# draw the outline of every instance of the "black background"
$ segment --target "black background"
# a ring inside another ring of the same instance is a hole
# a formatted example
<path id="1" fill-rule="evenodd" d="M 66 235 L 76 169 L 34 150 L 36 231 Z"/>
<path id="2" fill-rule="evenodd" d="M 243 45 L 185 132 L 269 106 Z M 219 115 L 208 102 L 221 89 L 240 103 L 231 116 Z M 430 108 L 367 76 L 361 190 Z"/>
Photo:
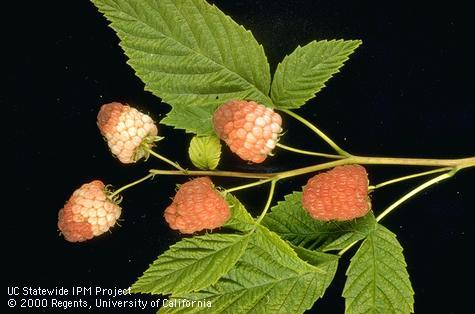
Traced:
<path id="1" fill-rule="evenodd" d="M 7 189 L 3 193 L 4 259 L 7 265 L 3 267 L 7 286 L 57 287 L 88 286 L 127 288 L 161 252 L 181 238 L 165 225 L 162 216 L 177 183 L 184 182 L 186 178 L 159 178 L 124 193 L 121 227 L 115 227 L 112 233 L 82 244 L 71 244 L 59 236 L 56 225 L 58 211 L 77 187 L 96 178 L 118 187 L 144 175 L 149 167 L 168 167 L 155 160 L 126 167 L 111 156 L 95 125 L 95 117 L 101 104 L 117 100 L 131 103 L 159 120 L 169 109 L 160 99 L 143 90 L 143 85 L 128 65 L 114 33 L 91 3 L 84 1 L 40 1 L 4 9 L 2 54 L 3 64 L 1 106 L 8 111 L 1 119 L 6 126 L 3 136 L 7 140 L 3 150 Z M 264 45 L 273 72 L 281 59 L 298 45 L 303 45 L 314 39 L 363 39 L 363 44 L 322 92 L 298 112 L 313 121 L 353 154 L 442 158 L 466 157 L 475 154 L 474 63 L 469 41 L 473 39 L 473 25 L 469 18 L 469 6 L 454 2 L 441 4 L 431 1 L 406 2 L 314 1 L 214 0 L 225 13 L 252 31 L 257 40 Z M 415 308 L 418 313 L 466 313 L 475 311 L 475 302 L 467 285 L 472 282 L 472 254 L 474 235 L 473 169 L 469 169 L 411 200 L 383 221 L 397 235 L 403 247 L 415 293 Z M 186 154 L 188 135 L 162 125 L 159 133 L 167 138 L 158 146 L 158 151 L 190 168 Z M 348 257 L 342 261 L 334 282 L 314 308 L 321 313 L 343 313 L 344 301 L 341 297 Z M 286 131 L 281 142 L 294 146 L 323 151 L 328 148 L 292 119 L 286 118 L 284 124 Z M 315 160 L 277 151 L 277 155 L 256 169 L 260 171 L 273 171 L 311 164 Z M 413 185 L 416 180 L 385 188 L 373 195 L 373 207 L 377 213 Z M 418 170 L 401 167 L 368 166 L 372 183 Z M 259 188 L 252 192 L 238 195 L 253 213 L 258 213 L 266 188 Z M 280 183 L 278 197 L 304 184 L 308 178 L 304 176 Z M 250 170 L 248 166 L 226 152 L 220 168 Z M 237 181 L 219 179 L 214 182 L 231 187 Z"/>

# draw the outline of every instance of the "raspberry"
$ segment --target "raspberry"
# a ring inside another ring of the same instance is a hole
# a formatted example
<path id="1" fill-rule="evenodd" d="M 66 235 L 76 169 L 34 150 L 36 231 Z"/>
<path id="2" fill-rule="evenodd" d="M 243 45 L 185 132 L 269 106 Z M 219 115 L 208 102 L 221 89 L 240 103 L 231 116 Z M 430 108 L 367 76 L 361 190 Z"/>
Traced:
<path id="1" fill-rule="evenodd" d="M 212 182 L 209 177 L 201 177 L 192 180 L 181 185 L 174 198 L 172 204 L 168 206 L 164 213 L 165 219 L 172 229 L 178 230 L 182 233 L 189 234 L 206 229 L 214 229 L 222 226 L 230 217 L 231 213 L 228 205 L 222 196 L 215 190 Z"/>
<path id="2" fill-rule="evenodd" d="M 148 158 L 148 152 L 146 148 L 152 147 L 154 142 L 160 139 L 157 135 L 158 130 L 153 120 L 147 115 L 140 112 L 136 109 L 129 106 L 116 102 L 102 105 L 97 117 L 97 124 L 102 134 L 105 138 L 112 153 L 123 163 L 133 163 L 143 157 Z"/>
<path id="3" fill-rule="evenodd" d="M 303 190 L 302 205 L 314 219 L 326 221 L 333 220 L 342 221 L 364 216 L 370 209 L 370 203 L 368 195 L 368 177 L 365 168 L 359 165 L 347 165 L 343 166 L 338 166 L 326 172 L 318 174 L 311 178 Z"/>
<path id="4" fill-rule="evenodd" d="M 263 162 L 270 153 L 277 143 L 279 134 L 282 130 L 281 126 L 282 120 L 279 114 L 268 108 L 253 101 L 233 100 L 220 106 L 213 115 L 213 121 L 214 127 L 219 137 L 230 147 L 231 151 L 237 154 L 240 158 L 257 163 Z"/>
<path id="5" fill-rule="evenodd" d="M 63 208 L 59 211 L 58 218 L 58 227 L 66 240 L 72 242 L 82 242 L 93 238 L 106 232 L 114 225 L 121 214 L 121 207 L 109 199 L 106 194 L 106 189 L 102 181 L 96 180 L 82 186 L 74 192 Z"/>

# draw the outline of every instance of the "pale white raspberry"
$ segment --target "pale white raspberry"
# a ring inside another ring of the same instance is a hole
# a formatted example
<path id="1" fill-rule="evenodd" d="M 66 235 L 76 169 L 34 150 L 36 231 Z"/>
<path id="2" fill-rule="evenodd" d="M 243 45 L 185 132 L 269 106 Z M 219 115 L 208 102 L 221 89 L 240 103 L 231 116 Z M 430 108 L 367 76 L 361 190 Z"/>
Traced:
<path id="1" fill-rule="evenodd" d="M 85 241 L 102 234 L 109 230 L 114 225 L 121 214 L 121 207 L 112 200 L 108 198 L 106 189 L 102 181 L 96 180 L 83 185 L 78 189 L 74 191 L 72 195 L 63 208 L 59 211 L 58 218 L 58 227 L 66 240 L 72 242 L 80 242 Z"/>
<path id="2" fill-rule="evenodd" d="M 147 115 L 140 112 L 135 108 L 115 102 L 102 105 L 97 117 L 97 124 L 102 134 L 105 138 L 112 153 L 123 163 L 133 163 L 143 157 L 148 158 L 148 153 L 147 148 L 152 147 L 154 142 L 160 139 L 157 135 L 158 131 L 157 127 L 152 119 Z"/>

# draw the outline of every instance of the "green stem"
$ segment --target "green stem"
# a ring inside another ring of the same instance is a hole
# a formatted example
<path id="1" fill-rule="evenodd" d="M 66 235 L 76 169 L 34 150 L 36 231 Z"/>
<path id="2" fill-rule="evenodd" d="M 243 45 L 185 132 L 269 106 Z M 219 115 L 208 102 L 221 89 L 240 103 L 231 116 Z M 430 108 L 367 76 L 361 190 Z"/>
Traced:
<path id="1" fill-rule="evenodd" d="M 111 194 L 108 196 L 111 200 L 113 198 L 123 191 L 144 181 L 154 176 L 155 175 L 151 173 L 143 177 L 120 188 L 116 190 Z"/>
<path id="2" fill-rule="evenodd" d="M 263 210 L 260 215 L 256 221 L 256 224 L 260 224 L 260 223 L 269 209 L 272 202 L 273 196 L 275 191 L 275 187 L 276 183 L 278 180 L 272 180 L 267 201 Z"/>
<path id="3" fill-rule="evenodd" d="M 382 165 L 431 166 L 448 167 L 456 168 L 459 170 L 461 169 L 475 166 L 475 157 L 456 159 L 433 159 L 411 158 L 374 157 L 360 156 L 351 156 L 346 158 L 334 161 L 310 166 L 292 170 L 276 173 L 274 174 L 280 179 L 309 173 L 335 167 L 340 165 L 353 164 Z"/>
<path id="4" fill-rule="evenodd" d="M 459 170 L 457 169 L 452 169 L 451 171 L 440 175 L 429 180 L 418 186 L 407 193 L 400 198 L 389 206 L 382 212 L 376 217 L 376 221 L 379 222 L 396 208 L 417 194 L 435 184 L 451 177 Z M 357 243 L 359 241 L 355 241 L 350 244 L 339 252 L 338 255 L 341 256 Z"/>
<path id="5" fill-rule="evenodd" d="M 156 175 L 176 175 L 199 176 L 211 176 L 232 177 L 247 178 L 262 179 L 273 178 L 275 174 L 269 173 L 248 173 L 244 172 L 224 171 L 213 171 L 189 170 L 184 173 L 181 171 L 172 170 L 168 170 L 150 169 L 149 172 Z"/>
<path id="6" fill-rule="evenodd" d="M 146 147 L 146 151 L 155 157 L 167 163 L 180 171 L 184 173 L 188 172 L 177 163 L 172 161 L 165 157 L 157 153 L 151 149 L 147 148 Z"/>
<path id="7" fill-rule="evenodd" d="M 345 151 L 341 148 L 331 139 L 323 132 L 310 122 L 299 115 L 289 110 L 285 109 L 281 109 L 281 111 L 291 116 L 309 128 L 313 131 L 328 144 L 336 151 L 339 155 L 347 157 L 351 155 Z"/>
<path id="8" fill-rule="evenodd" d="M 340 256 L 341 256 L 354 246 L 355 244 L 359 242 L 360 241 L 355 241 L 353 242 L 341 250 L 339 251 L 337 255 Z"/>
<path id="9" fill-rule="evenodd" d="M 341 159 L 301 168 L 281 172 L 271 173 L 253 173 L 226 171 L 189 171 L 163 170 L 151 169 L 150 172 L 154 174 L 169 175 L 209 176 L 240 177 L 240 178 L 275 179 L 282 179 L 296 176 L 314 172 L 335 167 L 340 165 L 353 164 L 382 165 L 430 166 L 449 167 L 459 170 L 466 168 L 475 166 L 475 157 L 456 159 L 433 159 L 411 158 L 374 157 L 358 156 L 352 156 Z"/>
<path id="10" fill-rule="evenodd" d="M 351 164 L 353 162 L 349 162 L 349 158 L 345 158 L 339 160 L 328 162 L 310 166 L 282 172 L 277 173 L 274 175 L 280 179 L 281 179 L 305 174 L 318 171 L 335 167 L 339 165 Z"/>
<path id="11" fill-rule="evenodd" d="M 387 157 L 379 157 L 357 156 L 352 156 L 348 158 L 354 163 L 361 164 L 368 164 L 391 165 L 400 165 L 423 166 L 429 166 L 452 167 L 458 167 L 462 168 L 471 167 L 475 166 L 475 157 L 456 159 L 438 159 L 416 158 L 409 158 Z"/>
<path id="12" fill-rule="evenodd" d="M 376 185 L 372 186 L 369 187 L 369 190 L 375 190 L 382 187 L 392 184 L 411 179 L 436 173 L 442 172 L 449 171 L 453 169 L 453 167 L 443 167 L 445 168 L 440 168 L 428 171 L 418 173 L 401 177 L 382 182 Z"/>
<path id="13" fill-rule="evenodd" d="M 264 184 L 270 181 L 272 181 L 272 179 L 268 178 L 270 179 L 264 179 L 254 182 L 247 184 L 242 185 L 232 188 L 224 190 L 226 191 L 224 192 L 229 193 L 244 189 Z"/>
<path id="14" fill-rule="evenodd" d="M 442 174 L 418 186 L 403 196 L 393 203 L 382 212 L 376 217 L 376 221 L 378 222 L 400 205 L 415 195 L 433 185 L 441 181 L 449 178 L 453 176 L 458 170 L 454 169 L 452 171 Z"/>
<path id="15" fill-rule="evenodd" d="M 275 145 L 283 149 L 293 152 L 307 155 L 318 156 L 322 157 L 338 159 L 345 158 L 344 156 L 338 155 L 328 154 L 303 150 L 287 146 L 283 144 L 279 143 L 278 143 Z"/>

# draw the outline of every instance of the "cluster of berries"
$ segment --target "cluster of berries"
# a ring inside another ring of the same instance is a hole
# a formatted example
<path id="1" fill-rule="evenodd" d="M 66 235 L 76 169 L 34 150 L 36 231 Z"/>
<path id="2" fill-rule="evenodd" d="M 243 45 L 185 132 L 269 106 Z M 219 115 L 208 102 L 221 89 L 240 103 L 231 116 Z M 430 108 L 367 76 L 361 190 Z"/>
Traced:
<path id="1" fill-rule="evenodd" d="M 281 130 L 282 119 L 279 114 L 268 108 L 253 101 L 240 101 L 234 100 L 221 105 L 215 112 L 213 116 L 213 122 L 216 133 L 229 146 L 230 150 L 244 160 L 256 163 L 262 163 L 276 146 Z M 116 102 L 102 105 L 97 117 L 97 124 L 101 133 L 105 138 L 112 153 L 123 163 L 133 163 L 144 157 L 148 157 L 148 151 L 159 138 L 157 127 L 151 117 L 129 106 Z"/>
<path id="2" fill-rule="evenodd" d="M 263 162 L 276 145 L 281 131 L 282 118 L 271 109 L 252 101 L 241 101 L 233 100 L 219 107 L 214 114 L 213 122 L 217 135 L 242 159 L 256 163 Z M 318 174 L 309 180 L 303 191 L 302 204 L 312 218 L 324 221 L 333 220 L 347 220 L 365 215 L 371 209 L 368 197 L 368 179 L 365 169 L 358 165 L 338 166 L 325 173 Z M 101 181 L 96 180 L 81 186 L 76 190 L 58 214 L 58 226 L 65 239 L 71 242 L 85 241 L 106 232 L 114 225 L 122 212 L 117 200 Z M 208 177 L 200 177 L 187 182 L 180 186 L 171 204 L 166 208 L 164 216 L 171 228 L 186 234 L 190 234 L 204 230 L 211 230 L 223 226 L 231 216 L 230 207 Z M 112 153 L 123 163 L 133 163 L 144 157 L 147 158 L 150 150 L 159 138 L 157 126 L 149 116 L 129 106 L 114 102 L 102 106 L 97 116 L 97 124 Z"/>

